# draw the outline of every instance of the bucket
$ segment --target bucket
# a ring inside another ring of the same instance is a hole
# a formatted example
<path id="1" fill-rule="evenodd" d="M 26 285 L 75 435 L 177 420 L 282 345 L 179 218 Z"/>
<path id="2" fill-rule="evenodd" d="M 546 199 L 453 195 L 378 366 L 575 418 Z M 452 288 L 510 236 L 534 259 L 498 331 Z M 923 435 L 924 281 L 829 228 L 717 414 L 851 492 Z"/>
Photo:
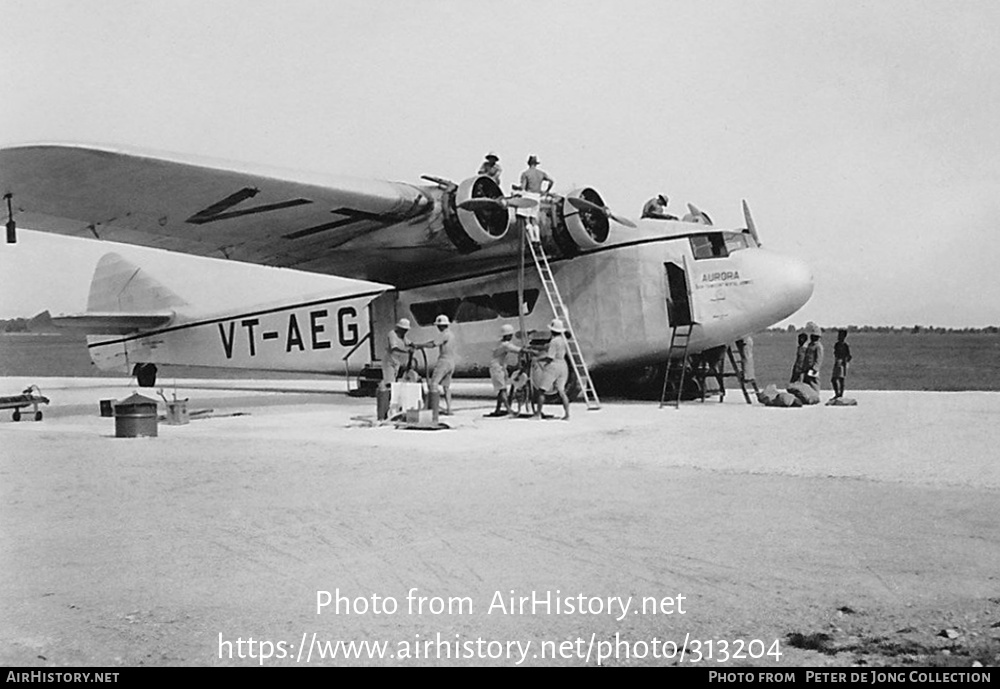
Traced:
<path id="1" fill-rule="evenodd" d="M 110 418 L 114 416 L 114 411 L 113 407 L 116 400 L 110 399 L 106 399 L 104 400 L 100 400 L 100 416 Z"/>
<path id="2" fill-rule="evenodd" d="M 165 423 L 168 425 L 187 425 L 190 421 L 190 417 L 187 404 L 188 399 L 169 401 L 166 404 L 166 418 Z"/>

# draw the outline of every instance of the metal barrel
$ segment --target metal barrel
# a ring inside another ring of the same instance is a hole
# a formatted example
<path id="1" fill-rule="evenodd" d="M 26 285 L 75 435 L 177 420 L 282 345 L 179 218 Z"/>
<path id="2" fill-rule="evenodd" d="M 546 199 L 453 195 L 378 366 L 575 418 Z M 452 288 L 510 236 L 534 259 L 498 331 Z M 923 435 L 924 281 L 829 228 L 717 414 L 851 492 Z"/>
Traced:
<path id="1" fill-rule="evenodd" d="M 116 437 L 121 438 L 146 437 L 158 437 L 158 410 L 156 401 L 133 393 L 133 395 L 115 404 L 114 409 Z"/>

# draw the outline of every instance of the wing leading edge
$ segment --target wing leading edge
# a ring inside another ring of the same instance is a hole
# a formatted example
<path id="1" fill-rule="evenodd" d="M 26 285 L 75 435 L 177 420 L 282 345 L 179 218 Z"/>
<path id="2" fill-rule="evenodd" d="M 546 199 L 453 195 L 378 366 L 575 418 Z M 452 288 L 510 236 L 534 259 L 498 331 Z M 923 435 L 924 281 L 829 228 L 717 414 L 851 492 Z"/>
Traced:
<path id="1" fill-rule="evenodd" d="M 434 202 L 422 189 L 409 184 L 273 170 L 133 151 L 59 144 L 31 144 L 0 149 L 0 190 L 12 196 L 15 217 L 20 227 L 65 235 L 101 239 L 211 257 L 222 257 L 265 265 L 295 267 L 314 258 L 320 246 L 327 249 L 378 229 L 428 213 Z"/>

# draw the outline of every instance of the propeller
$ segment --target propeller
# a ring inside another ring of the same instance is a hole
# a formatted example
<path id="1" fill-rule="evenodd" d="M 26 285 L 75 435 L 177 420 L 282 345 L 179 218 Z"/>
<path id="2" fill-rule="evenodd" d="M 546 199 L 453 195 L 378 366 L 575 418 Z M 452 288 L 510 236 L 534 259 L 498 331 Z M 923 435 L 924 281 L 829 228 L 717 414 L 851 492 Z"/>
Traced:
<path id="1" fill-rule="evenodd" d="M 421 175 L 421 178 L 434 183 L 438 185 L 443 189 L 451 189 L 456 187 L 455 183 L 449 180 L 439 177 L 428 175 Z"/>
<path id="2" fill-rule="evenodd" d="M 742 201 L 742 206 L 747 228 L 750 233 L 759 247 L 761 245 L 757 231 L 747 202 L 744 198 Z"/>
<path id="3" fill-rule="evenodd" d="M 637 228 L 636 224 L 627 218 L 617 216 L 613 214 L 607 206 L 602 206 L 579 197 L 566 197 L 567 201 L 578 210 L 583 211 L 592 211 L 597 212 L 611 219 L 620 224 L 630 228 Z"/>
<path id="4" fill-rule="evenodd" d="M 518 208 L 531 208 L 538 205 L 537 200 L 521 197 L 501 197 L 497 198 L 483 197 L 468 199 L 458 204 L 457 207 L 463 210 L 472 211 L 501 208 L 505 209 L 509 207 Z"/>
<path id="5" fill-rule="evenodd" d="M 714 225 L 709 215 L 692 204 L 688 202 L 687 206 L 692 217 L 689 221 L 696 222 L 702 222 L 707 225 Z"/>

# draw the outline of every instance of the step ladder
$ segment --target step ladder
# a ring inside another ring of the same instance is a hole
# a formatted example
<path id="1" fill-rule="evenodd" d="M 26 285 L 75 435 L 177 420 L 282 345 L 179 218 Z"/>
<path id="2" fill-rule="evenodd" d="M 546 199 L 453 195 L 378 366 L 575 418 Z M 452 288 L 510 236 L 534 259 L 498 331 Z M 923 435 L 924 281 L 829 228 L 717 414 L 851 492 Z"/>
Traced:
<path id="1" fill-rule="evenodd" d="M 562 299 L 552 273 L 548 259 L 540 240 L 528 230 L 525 237 L 549 303 L 556 318 L 561 319 L 567 328 L 567 341 L 570 358 L 588 410 L 600 410 L 600 401 L 569 318 L 568 312 Z"/>
<path id="2" fill-rule="evenodd" d="M 673 330 L 664 373 L 664 382 L 661 394 L 660 409 L 666 405 L 667 389 L 673 362 L 679 358 L 681 363 L 680 376 L 677 388 L 677 393 L 674 402 L 675 408 L 679 408 L 684 386 L 684 382 L 688 361 L 688 347 L 694 324 L 685 324 L 674 326 Z M 702 382 L 702 400 L 704 400 L 704 386 Z"/>
<path id="3" fill-rule="evenodd" d="M 734 354 L 732 346 L 727 346 L 728 357 L 743 392 L 747 404 L 753 403 L 747 388 L 748 381 L 753 388 L 755 395 L 759 394 L 759 389 L 755 380 L 746 381 L 745 372 L 743 365 L 742 357 L 737 354 Z"/>

